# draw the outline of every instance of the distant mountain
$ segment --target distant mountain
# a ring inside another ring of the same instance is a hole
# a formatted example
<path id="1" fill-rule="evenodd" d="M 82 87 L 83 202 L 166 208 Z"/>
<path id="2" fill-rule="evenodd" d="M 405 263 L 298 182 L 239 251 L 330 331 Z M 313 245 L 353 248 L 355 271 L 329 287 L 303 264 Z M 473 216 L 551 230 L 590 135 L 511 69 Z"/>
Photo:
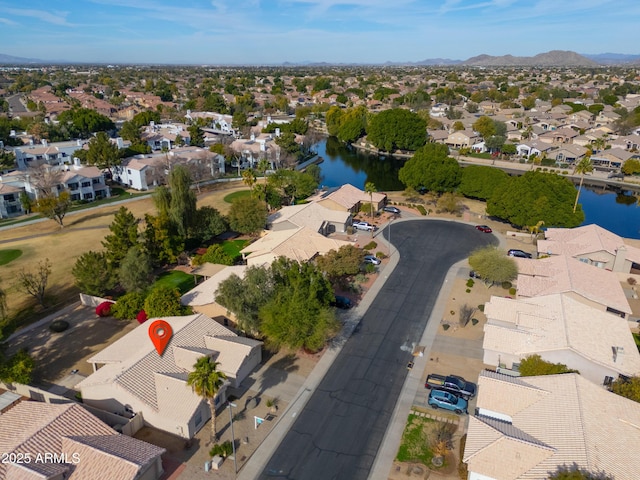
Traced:
<path id="1" fill-rule="evenodd" d="M 636 64 L 640 63 L 640 55 L 623 54 L 611 53 L 604 53 L 600 54 L 582 54 L 582 56 L 590 59 L 602 65 Z"/>
<path id="2" fill-rule="evenodd" d="M 44 63 L 48 63 L 42 60 L 29 58 L 19 57 L 8 55 L 0 53 L 0 64 L 8 64 L 12 65 L 19 64 L 27 64 Z"/>
<path id="3" fill-rule="evenodd" d="M 458 65 L 462 63 L 462 60 L 457 60 L 442 58 L 437 58 L 433 59 L 427 59 L 413 63 L 416 65 Z"/>
<path id="4" fill-rule="evenodd" d="M 539 54 L 532 57 L 523 57 L 508 55 L 500 56 L 480 55 L 469 59 L 461 63 L 461 65 L 470 66 L 597 66 L 598 63 L 577 53 L 570 51 L 565 51 L 556 50 Z"/>

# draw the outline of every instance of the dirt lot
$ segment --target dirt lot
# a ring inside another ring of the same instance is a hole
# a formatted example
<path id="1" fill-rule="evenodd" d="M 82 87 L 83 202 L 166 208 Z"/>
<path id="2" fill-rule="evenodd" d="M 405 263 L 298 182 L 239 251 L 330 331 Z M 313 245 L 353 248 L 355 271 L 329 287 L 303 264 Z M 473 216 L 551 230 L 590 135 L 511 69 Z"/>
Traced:
<path id="1" fill-rule="evenodd" d="M 21 269 L 31 269 L 40 261 L 48 258 L 52 265 L 52 272 L 49 278 L 48 295 L 59 300 L 72 298 L 77 292 L 73 285 L 74 281 L 71 270 L 77 258 L 86 251 L 103 249 L 101 242 L 108 232 L 108 228 L 120 206 L 110 205 L 65 217 L 65 226 L 62 230 L 54 221 L 47 221 L 0 231 L 0 249 L 19 249 L 23 251 L 22 256 L 10 263 L 0 267 L 0 277 L 8 294 L 7 301 L 9 309 L 12 314 L 21 309 L 34 304 L 32 299 L 14 288 L 11 283 Z M 216 189 L 201 194 L 198 198 L 198 206 L 211 206 L 217 208 L 221 213 L 226 214 L 230 205 L 223 201 L 223 197 L 234 191 L 246 189 L 243 184 L 216 184 Z M 145 213 L 154 213 L 154 207 L 150 196 L 124 204 L 137 218 L 143 218 Z"/>

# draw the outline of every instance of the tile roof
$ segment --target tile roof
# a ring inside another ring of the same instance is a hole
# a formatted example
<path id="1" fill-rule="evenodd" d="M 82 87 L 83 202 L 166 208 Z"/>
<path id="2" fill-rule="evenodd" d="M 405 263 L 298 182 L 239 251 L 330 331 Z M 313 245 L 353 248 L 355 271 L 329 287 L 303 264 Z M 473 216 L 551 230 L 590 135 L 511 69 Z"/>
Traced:
<path id="1" fill-rule="evenodd" d="M 324 254 L 331 250 L 337 250 L 344 245 L 350 245 L 351 242 L 328 238 L 306 227 L 301 227 L 294 230 L 271 231 L 266 235 L 241 250 L 248 262 L 253 265 L 258 264 L 270 263 L 277 258 L 282 256 L 301 263 L 306 262 L 318 255 Z"/>
<path id="2" fill-rule="evenodd" d="M 580 467 L 595 472 L 603 471 L 617 480 L 635 480 L 640 467 L 640 457 L 628 453 L 629 445 L 640 445 L 640 404 L 607 391 L 576 374 L 548 375 L 515 380 L 505 375 L 483 372 L 479 376 L 478 410 L 488 413 L 470 418 L 467 443 L 463 457 L 471 472 L 497 479 L 543 479 L 560 466 L 576 464 Z M 503 422 L 486 419 L 493 412 L 507 414 L 513 427 L 502 426 Z M 513 399 L 524 397 L 521 407 L 507 412 L 502 407 L 508 407 Z M 531 385 L 530 389 L 522 388 L 521 383 Z"/>
<path id="3" fill-rule="evenodd" d="M 159 356 L 148 336 L 148 329 L 153 319 L 149 320 L 88 360 L 89 363 L 106 364 L 76 386 L 81 389 L 97 385 L 109 385 L 116 390 L 121 390 L 135 397 L 154 410 L 160 411 L 177 421 L 187 422 L 203 400 L 185 385 L 188 370 L 178 365 L 173 347 L 183 347 L 187 349 L 211 349 L 211 338 L 220 337 L 236 337 L 237 335 L 211 318 L 201 314 L 164 318 L 172 327 L 173 335 L 163 355 Z M 247 352 L 247 348 L 238 348 L 239 352 L 219 352 L 220 370 L 235 378 L 238 366 L 237 355 Z M 258 341 L 246 339 L 247 344 L 254 346 L 262 345 Z M 164 392 L 168 386 L 172 394 L 159 396 L 158 392 Z"/>
<path id="4" fill-rule="evenodd" d="M 296 226 L 301 227 L 305 226 L 315 231 L 319 231 L 323 223 L 327 221 L 346 224 L 350 216 L 349 211 L 340 211 L 327 208 L 317 203 L 313 202 L 306 204 L 282 207 L 279 211 L 269 216 L 268 223 L 275 225 L 285 222 L 290 222 Z"/>
<path id="5" fill-rule="evenodd" d="M 81 480 L 94 478 L 120 480 L 136 478 L 138 472 L 163 453 L 164 449 L 117 433 L 78 404 L 53 404 L 26 401 L 18 404 L 0 417 L 0 452 L 30 453 L 33 461 L 29 464 L 17 467 L 0 464 L 0 478 L 22 478 L 26 479 L 49 478 L 67 470 L 71 472 L 70 480 Z M 51 452 L 57 455 L 66 454 L 67 464 L 36 461 L 36 455 Z M 79 463 L 75 463 L 72 469 L 68 465 L 74 463 L 73 453 L 79 454 Z"/>
<path id="6" fill-rule="evenodd" d="M 545 296 L 516 300 L 493 296 L 485 306 L 485 314 L 488 320 L 484 330 L 483 349 L 507 353 L 522 357 L 532 354 L 555 351 L 568 350 L 575 352 L 591 362 L 601 365 L 624 375 L 630 376 L 640 374 L 640 354 L 637 349 L 626 320 L 586 305 L 564 294 L 555 294 Z M 614 358 L 612 354 L 612 347 L 623 347 L 625 353 Z"/>
<path id="7" fill-rule="evenodd" d="M 560 293 L 574 292 L 590 301 L 630 314 L 631 309 L 616 275 L 612 272 L 586 264 L 569 256 L 560 255 L 536 260 L 515 258 L 519 272 L 517 281 L 518 297 L 532 297 Z"/>
<path id="8" fill-rule="evenodd" d="M 545 231 L 545 240 L 538 240 L 538 252 L 554 255 L 567 255 L 572 257 L 587 256 L 591 257 L 596 252 L 605 252 L 611 255 L 611 259 L 615 258 L 617 250 L 624 245 L 627 250 L 627 258 L 640 264 L 640 249 L 625 244 L 625 239 L 595 224 L 588 225 L 569 229 L 565 228 L 550 228 Z M 611 260 L 603 257 L 602 261 Z"/>
<path id="9" fill-rule="evenodd" d="M 246 265 L 240 265 L 238 266 L 228 266 L 214 274 L 209 278 L 181 296 L 181 303 L 184 305 L 196 306 L 209 304 L 215 302 L 215 294 L 219 287 L 220 283 L 233 275 L 243 278 L 247 267 Z"/>
<path id="10" fill-rule="evenodd" d="M 360 202 L 370 202 L 370 196 L 364 191 L 350 184 L 344 184 L 339 188 L 327 194 L 323 199 L 330 199 L 348 209 L 350 209 Z M 384 200 L 386 195 L 375 191 L 372 196 L 374 203 L 378 203 Z"/>

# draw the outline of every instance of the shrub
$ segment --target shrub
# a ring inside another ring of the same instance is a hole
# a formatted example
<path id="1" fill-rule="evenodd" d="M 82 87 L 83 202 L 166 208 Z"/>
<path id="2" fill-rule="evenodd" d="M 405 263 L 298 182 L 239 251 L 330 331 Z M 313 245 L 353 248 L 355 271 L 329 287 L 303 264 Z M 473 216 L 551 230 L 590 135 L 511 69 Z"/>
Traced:
<path id="1" fill-rule="evenodd" d="M 366 264 L 364 269 L 365 273 L 370 274 L 375 273 L 376 271 L 376 266 L 372 264 L 368 263 L 369 264 Z"/>
<path id="2" fill-rule="evenodd" d="M 209 453 L 211 457 L 218 455 L 223 458 L 227 457 L 233 453 L 233 447 L 232 442 L 228 440 L 220 444 L 216 444 L 210 449 Z"/>
<path id="3" fill-rule="evenodd" d="M 379 251 L 376 253 L 376 257 L 382 260 L 383 259 L 387 258 L 387 255 L 383 252 Z"/>
<path id="4" fill-rule="evenodd" d="M 424 206 L 422 205 L 416 205 L 415 209 L 416 208 L 421 214 L 421 215 L 426 216 L 427 214 L 427 212 Z"/>
<path id="5" fill-rule="evenodd" d="M 141 324 L 148 320 L 148 316 L 144 309 L 141 309 L 136 316 L 136 320 L 137 320 L 139 324 Z"/>
<path id="6" fill-rule="evenodd" d="M 445 323 L 445 324 L 442 325 L 444 330 L 446 331 L 447 330 L 450 328 L 450 325 Z"/>
<path id="7" fill-rule="evenodd" d="M 473 279 L 469 278 L 466 283 L 466 286 L 470 288 L 472 288 L 473 287 L 475 283 Z"/>
<path id="8" fill-rule="evenodd" d="M 505 281 L 504 283 L 503 281 L 501 285 L 503 289 L 508 290 L 511 288 L 512 288 L 512 283 L 508 281 Z"/>
<path id="9" fill-rule="evenodd" d="M 512 295 L 512 296 L 516 294 L 516 289 L 513 287 L 509 289 L 509 294 Z"/>
<path id="10" fill-rule="evenodd" d="M 476 318 L 472 318 L 471 323 L 472 321 L 472 325 L 474 325 L 474 326 L 478 324 L 479 322 L 480 321 Z"/>
<path id="11" fill-rule="evenodd" d="M 636 285 L 637 282 L 635 278 L 634 277 L 630 277 L 627 279 L 627 283 L 632 286 L 635 285 Z"/>
<path id="12" fill-rule="evenodd" d="M 471 289 L 467 288 L 465 291 L 466 293 L 470 293 L 471 291 Z"/>
<path id="13" fill-rule="evenodd" d="M 95 311 L 98 316 L 101 317 L 107 317 L 111 315 L 111 310 L 113 303 L 113 302 L 106 301 L 101 303 L 97 306 Z"/>
<path id="14" fill-rule="evenodd" d="M 353 235 L 355 231 L 355 229 L 351 226 L 347 226 L 346 231 L 347 234 L 349 235 Z"/>
<path id="15" fill-rule="evenodd" d="M 477 307 L 479 311 L 484 312 L 485 305 L 483 304 L 479 304 L 481 305 L 477 305 L 479 306 Z"/>
<path id="16" fill-rule="evenodd" d="M 68 329 L 70 325 L 67 321 L 63 320 L 56 320 L 49 325 L 49 329 L 53 332 L 58 333 L 60 333 Z"/>
<path id="17" fill-rule="evenodd" d="M 174 316 L 179 316 L 184 314 L 184 310 L 180 302 L 180 298 L 181 296 L 179 290 L 165 285 L 161 285 L 154 288 L 145 299 L 144 304 L 144 311 L 151 317 Z"/>
<path id="18" fill-rule="evenodd" d="M 373 250 L 377 247 L 377 243 L 375 241 L 371 241 L 362 248 L 365 250 Z"/>
<path id="19" fill-rule="evenodd" d="M 136 318 L 139 311 L 144 308 L 145 295 L 140 292 L 130 292 L 121 297 L 112 307 L 111 313 L 116 318 L 124 320 L 128 320 Z"/>

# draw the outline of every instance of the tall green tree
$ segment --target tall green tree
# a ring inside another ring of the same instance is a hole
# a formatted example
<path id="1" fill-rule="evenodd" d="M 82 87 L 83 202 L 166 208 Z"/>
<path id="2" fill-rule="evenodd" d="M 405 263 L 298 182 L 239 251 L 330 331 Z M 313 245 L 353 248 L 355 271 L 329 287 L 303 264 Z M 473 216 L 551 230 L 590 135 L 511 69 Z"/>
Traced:
<path id="1" fill-rule="evenodd" d="M 367 127 L 367 140 L 380 149 L 389 152 L 399 149 L 406 150 L 415 151 L 426 144 L 427 138 L 427 126 L 426 121 L 417 114 L 405 109 L 390 109 L 377 114 L 372 117 Z"/>
<path id="2" fill-rule="evenodd" d="M 180 301 L 181 295 L 179 290 L 168 285 L 158 285 L 152 289 L 146 297 L 144 303 L 144 309 L 149 318 L 169 316 L 179 316 L 183 315 L 185 310 Z"/>
<path id="3" fill-rule="evenodd" d="M 165 213 L 154 216 L 147 214 L 145 217 L 145 228 L 142 234 L 142 240 L 145 250 L 149 255 L 154 265 L 163 265 L 175 263 L 180 253 L 184 251 L 185 242 L 183 238 L 178 234 L 176 226 Z"/>
<path id="4" fill-rule="evenodd" d="M 398 177 L 405 186 L 417 189 L 422 187 L 434 192 L 441 193 L 448 191 L 452 191 L 459 185 L 461 176 L 461 170 L 457 162 L 452 158 L 448 156 L 448 146 L 441 144 L 429 143 L 417 151 L 405 164 L 398 172 Z"/>
<path id="5" fill-rule="evenodd" d="M 462 169 L 461 181 L 458 190 L 458 192 L 467 197 L 485 200 L 491 197 L 495 190 L 507 182 L 509 177 L 507 173 L 502 170 L 488 166 L 476 165 L 471 165 Z"/>
<path id="6" fill-rule="evenodd" d="M 196 205 L 197 201 L 195 192 L 191 188 L 192 179 L 188 169 L 181 165 L 177 165 L 171 169 L 169 176 L 169 183 L 171 194 L 171 199 L 169 213 L 170 218 L 174 222 L 178 229 L 178 233 L 183 237 L 187 236 L 194 223 L 197 209 Z"/>
<path id="7" fill-rule="evenodd" d="M 212 439 L 217 439 L 218 435 L 216 425 L 216 418 L 215 398 L 223 387 L 227 378 L 226 374 L 218 369 L 220 363 L 207 356 L 203 356 L 197 360 L 194 366 L 194 370 L 190 372 L 187 378 L 187 385 L 190 386 L 197 395 L 205 399 L 209 405 L 211 413 L 211 435 Z"/>
<path id="8" fill-rule="evenodd" d="M 110 141 L 109 136 L 104 132 L 99 132 L 88 142 L 88 149 L 86 155 L 86 160 L 89 165 L 93 165 L 102 170 L 108 169 L 111 174 L 113 167 L 120 165 L 121 161 L 119 154 L 118 147 Z"/>
<path id="9" fill-rule="evenodd" d="M 534 355 L 530 355 L 521 360 L 519 371 L 521 376 L 529 376 L 548 375 L 570 373 L 580 373 L 576 370 L 569 369 L 565 364 L 548 362 L 542 359 L 541 355 L 535 354 Z"/>
<path id="10" fill-rule="evenodd" d="M 121 286 L 128 292 L 141 292 L 150 285 L 152 270 L 152 264 L 151 259 L 148 253 L 142 250 L 141 246 L 132 246 L 129 250 L 121 262 L 118 272 L 118 276 Z"/>
<path id="11" fill-rule="evenodd" d="M 198 125 L 194 124 L 187 128 L 190 135 L 190 140 L 189 144 L 193 146 L 204 147 L 204 133 L 202 129 Z"/>
<path id="12" fill-rule="evenodd" d="M 267 216 L 266 206 L 264 202 L 254 197 L 240 197 L 233 202 L 228 215 L 229 223 L 231 229 L 241 233 L 253 235 L 263 230 L 266 226 Z"/>
<path id="13" fill-rule="evenodd" d="M 584 213 L 579 205 L 575 213 L 572 210 L 575 199 L 575 187 L 567 178 L 554 174 L 534 171 L 530 171 L 521 176 L 509 177 L 507 182 L 497 188 L 487 202 L 487 214 L 506 220 L 517 226 L 533 225 L 542 220 L 548 226 L 571 228 L 580 225 L 584 220 Z"/>
<path id="14" fill-rule="evenodd" d="M 297 262 L 281 257 L 272 263 L 271 270 L 276 289 L 272 299 L 260 310 L 261 330 L 269 344 L 276 348 L 287 347 L 294 349 L 304 348 L 315 352 L 323 348 L 329 338 L 340 329 L 334 311 L 328 304 L 335 297 L 330 283 L 319 269 L 311 263 L 298 264 Z"/>
<path id="15" fill-rule="evenodd" d="M 138 245 L 138 221 L 132 213 L 125 207 L 121 206 L 109 227 L 110 233 L 102 242 L 107 257 L 114 267 L 118 267 L 121 261 L 126 255 L 130 248 Z"/>
<path id="16" fill-rule="evenodd" d="M 216 236 L 228 230 L 228 225 L 224 216 L 215 208 L 208 206 L 204 206 L 197 209 L 196 214 L 195 223 L 192 229 L 193 231 L 193 237 L 203 241 L 207 241 Z"/>
<path id="17" fill-rule="evenodd" d="M 486 116 L 482 116 L 477 120 L 473 123 L 472 127 L 474 131 L 478 132 L 485 140 L 492 136 L 496 134 L 496 127 L 494 121 L 490 117 Z"/>
<path id="18" fill-rule="evenodd" d="M 351 143 L 357 140 L 361 137 L 365 135 L 367 126 L 367 117 L 368 113 L 366 107 L 362 106 L 357 106 L 359 107 L 351 108 L 344 112 L 340 119 L 340 125 L 336 136 L 342 141 L 347 143 Z"/>
<path id="19" fill-rule="evenodd" d="M 326 112 L 325 119 L 326 125 L 329 135 L 337 137 L 340 128 L 343 111 L 340 107 L 333 106 Z"/>
<path id="20" fill-rule="evenodd" d="M 580 174 L 580 181 L 575 200 L 573 208 L 573 211 L 575 214 L 577 207 L 585 174 L 593 171 L 593 165 L 589 156 L 585 156 L 577 163 L 574 169 L 574 174 Z"/>
<path id="21" fill-rule="evenodd" d="M 373 194 L 373 193 L 377 192 L 377 188 L 373 182 L 366 182 L 365 185 L 365 193 L 369 194 L 370 196 L 370 215 L 372 219 L 374 215 L 373 202 L 372 198 Z M 373 230 L 372 233 L 373 235 Z"/>
<path id="22" fill-rule="evenodd" d="M 617 394 L 630 399 L 637 402 L 640 402 L 640 376 L 634 376 L 627 380 L 619 379 L 614 381 L 611 386 L 611 391 Z"/>
<path id="23" fill-rule="evenodd" d="M 116 279 L 112 267 L 107 259 L 107 255 L 103 252 L 88 251 L 82 254 L 76 261 L 72 269 L 72 273 L 75 279 L 76 286 L 84 293 L 95 296 L 102 296 L 116 286 Z"/>
<path id="24" fill-rule="evenodd" d="M 325 254 L 320 256 L 316 259 L 316 263 L 319 269 L 326 274 L 331 281 L 335 282 L 344 277 L 358 274 L 363 263 L 365 254 L 363 250 L 352 245 L 343 245 L 337 250 L 331 250 Z"/>

